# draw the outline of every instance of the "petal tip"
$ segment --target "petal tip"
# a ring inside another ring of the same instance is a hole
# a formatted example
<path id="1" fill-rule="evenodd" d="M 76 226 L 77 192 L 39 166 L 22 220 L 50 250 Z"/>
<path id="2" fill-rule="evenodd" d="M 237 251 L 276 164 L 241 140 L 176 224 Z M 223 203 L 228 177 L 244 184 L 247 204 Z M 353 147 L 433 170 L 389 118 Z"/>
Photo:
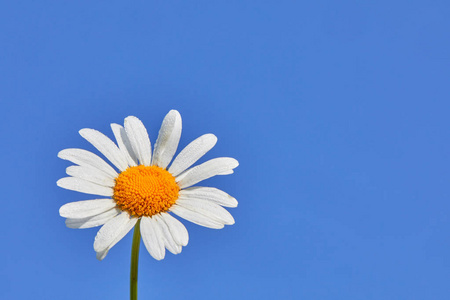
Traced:
<path id="1" fill-rule="evenodd" d="M 141 121 L 140 119 L 135 116 L 131 116 L 133 115 L 126 117 L 124 120 L 124 122 L 127 122 L 131 120 L 136 120 L 134 121 L 138 120 L 136 121 Z"/>
<path id="2" fill-rule="evenodd" d="M 64 159 L 64 156 L 63 155 L 66 149 L 62 149 L 64 150 L 59 151 L 57 155 L 58 158 Z"/>
<path id="3" fill-rule="evenodd" d="M 64 218 L 65 216 L 65 211 L 64 206 L 63 206 L 59 208 L 59 212 L 58 210 L 60 216 Z"/>
<path id="4" fill-rule="evenodd" d="M 60 179 L 56 182 L 57 186 L 62 187 L 60 188 L 65 188 L 62 186 L 62 182 L 65 181 L 63 179 L 65 178 L 62 178 Z"/>
<path id="5" fill-rule="evenodd" d="M 81 129 L 77 132 L 83 137 L 85 136 L 87 132 L 92 131 L 93 131 L 93 129 L 85 128 Z"/>
<path id="6" fill-rule="evenodd" d="M 171 109 L 168 114 L 176 114 L 177 116 L 181 116 L 179 112 L 177 111 L 179 110 Z"/>
<path id="7" fill-rule="evenodd" d="M 233 158 L 232 157 L 233 163 L 233 165 L 236 165 L 232 168 L 235 168 L 239 166 L 239 164 L 238 160 L 237 160 Z"/>
<path id="8" fill-rule="evenodd" d="M 101 261 L 105 258 L 109 251 L 110 250 L 104 250 L 106 251 L 96 252 L 96 256 L 97 260 Z"/>
<path id="9" fill-rule="evenodd" d="M 217 142 L 218 140 L 217 136 L 211 133 L 206 134 L 204 135 L 210 139 L 212 144 L 213 144 L 213 148 L 214 146 Z"/>
<path id="10" fill-rule="evenodd" d="M 73 229 L 77 229 L 78 228 L 74 226 L 70 221 L 70 219 L 66 218 L 65 223 L 66 227 L 69 228 Z"/>
<path id="11" fill-rule="evenodd" d="M 111 123 L 110 126 L 113 131 L 115 129 L 113 128 L 118 128 L 123 127 L 119 124 L 115 123 Z"/>

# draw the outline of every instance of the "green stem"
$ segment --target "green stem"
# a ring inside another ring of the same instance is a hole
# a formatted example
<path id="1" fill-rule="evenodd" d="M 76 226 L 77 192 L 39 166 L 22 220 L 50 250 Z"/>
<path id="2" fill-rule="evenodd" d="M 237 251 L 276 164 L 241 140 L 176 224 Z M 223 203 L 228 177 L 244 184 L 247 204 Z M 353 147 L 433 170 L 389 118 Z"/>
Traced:
<path id="1" fill-rule="evenodd" d="M 139 219 L 135 226 L 134 230 L 132 246 L 131 258 L 130 281 L 130 300 L 137 300 L 137 292 L 138 270 L 139 252 L 141 235 L 140 232 L 140 219 Z"/>

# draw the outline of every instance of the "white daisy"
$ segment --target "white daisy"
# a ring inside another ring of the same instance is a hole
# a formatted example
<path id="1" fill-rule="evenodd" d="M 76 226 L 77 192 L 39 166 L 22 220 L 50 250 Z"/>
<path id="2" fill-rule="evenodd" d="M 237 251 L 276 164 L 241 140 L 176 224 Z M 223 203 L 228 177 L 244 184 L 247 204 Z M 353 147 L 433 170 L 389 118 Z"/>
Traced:
<path id="1" fill-rule="evenodd" d="M 164 119 L 152 155 L 151 144 L 145 127 L 137 117 L 130 116 L 125 119 L 124 125 L 110 124 L 118 145 L 101 133 L 92 129 L 83 129 L 79 131 L 80 135 L 93 145 L 117 168 L 119 172 L 94 153 L 80 149 L 66 149 L 59 152 L 58 157 L 70 161 L 76 165 L 68 167 L 66 171 L 69 176 L 58 180 L 57 185 L 63 188 L 88 194 L 103 196 L 103 198 L 69 203 L 62 206 L 59 211 L 61 216 L 66 218 L 66 225 L 70 228 L 89 228 L 102 225 L 95 238 L 94 248 L 100 261 L 105 257 L 109 250 L 125 236 L 136 224 L 140 218 L 140 230 L 143 241 L 148 251 L 156 260 L 164 259 L 166 249 L 177 255 L 188 242 L 188 233 L 184 225 L 170 214 L 170 212 L 198 225 L 218 229 L 234 224 L 234 219 L 224 207 L 237 207 L 236 199 L 216 188 L 192 186 L 201 181 L 216 175 L 232 174 L 238 163 L 236 159 L 225 157 L 212 159 L 194 167 L 189 168 L 216 144 L 217 138 L 212 134 L 206 134 L 196 139 L 183 149 L 168 167 L 177 149 L 181 134 L 182 124 L 180 114 L 175 110 L 171 110 Z"/>

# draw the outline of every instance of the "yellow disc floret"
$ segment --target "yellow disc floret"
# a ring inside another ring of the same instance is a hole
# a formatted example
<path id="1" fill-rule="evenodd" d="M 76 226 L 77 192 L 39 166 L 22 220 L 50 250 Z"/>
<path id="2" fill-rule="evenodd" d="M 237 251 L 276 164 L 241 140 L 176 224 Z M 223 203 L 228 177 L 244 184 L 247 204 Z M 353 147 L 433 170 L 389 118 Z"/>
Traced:
<path id="1" fill-rule="evenodd" d="M 166 211 L 174 204 L 178 197 L 180 189 L 173 176 L 168 171 L 157 166 L 142 166 L 142 165 L 129 168 L 122 172 L 116 179 L 113 198 L 116 202 L 119 208 L 123 210 L 128 211 L 131 215 L 139 217 L 144 216 L 151 216 Z"/>

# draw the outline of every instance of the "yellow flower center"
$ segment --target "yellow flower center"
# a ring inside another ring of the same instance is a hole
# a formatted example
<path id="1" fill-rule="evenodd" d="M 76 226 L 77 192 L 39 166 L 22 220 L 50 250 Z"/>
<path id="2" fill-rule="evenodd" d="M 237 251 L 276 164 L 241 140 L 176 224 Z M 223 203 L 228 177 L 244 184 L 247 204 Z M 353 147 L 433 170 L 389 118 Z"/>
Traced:
<path id="1" fill-rule="evenodd" d="M 166 211 L 176 202 L 178 195 L 180 189 L 173 176 L 168 171 L 157 166 L 141 166 L 131 167 L 119 174 L 116 180 L 113 197 L 120 209 L 127 211 L 132 215 L 137 217 L 154 215 L 158 213 Z"/>

